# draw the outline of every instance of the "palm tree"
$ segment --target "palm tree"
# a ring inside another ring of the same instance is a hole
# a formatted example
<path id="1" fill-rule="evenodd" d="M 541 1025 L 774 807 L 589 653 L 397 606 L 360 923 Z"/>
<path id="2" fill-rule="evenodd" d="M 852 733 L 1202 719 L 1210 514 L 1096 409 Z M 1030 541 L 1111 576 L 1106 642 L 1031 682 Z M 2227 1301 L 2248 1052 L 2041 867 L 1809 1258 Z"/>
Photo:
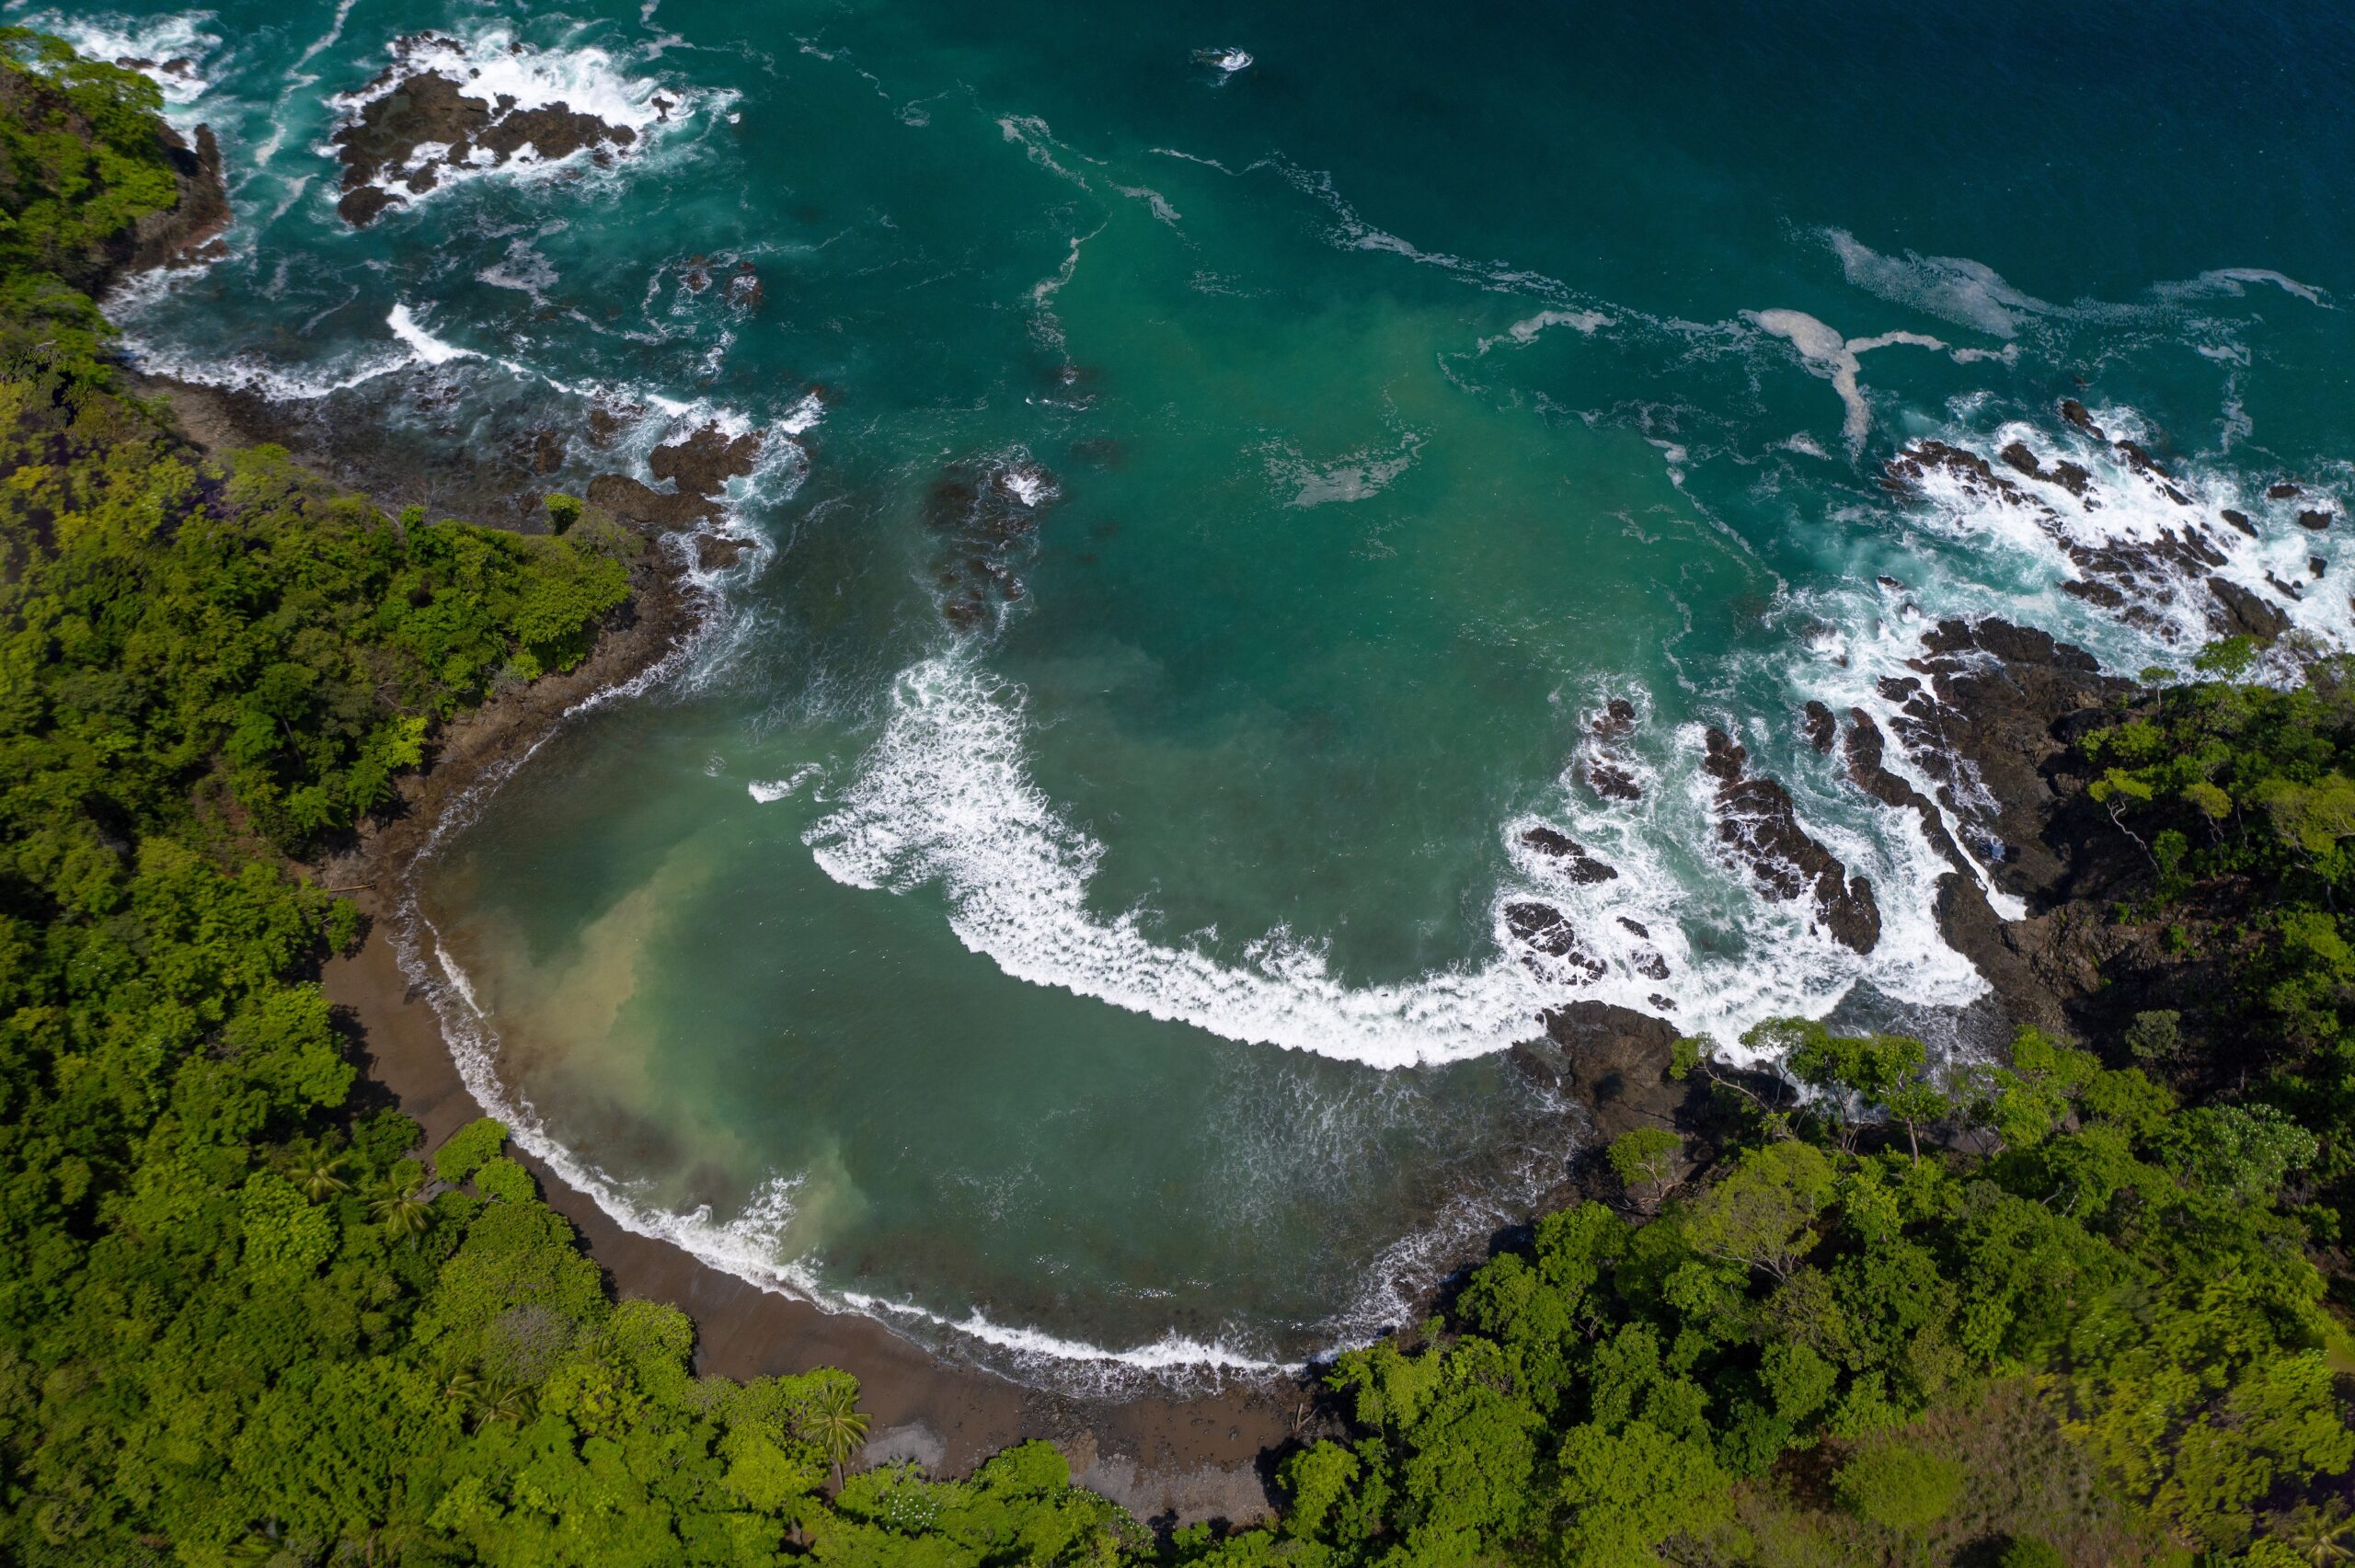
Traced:
<path id="1" fill-rule="evenodd" d="M 2335 1510 L 2326 1511 L 2309 1505 L 2301 1505 L 2283 1525 L 2280 1539 L 2303 1561 L 2318 1568 L 2328 1568 L 2355 1559 L 2355 1519 Z"/>
<path id="2" fill-rule="evenodd" d="M 295 1181 L 312 1202 L 317 1203 L 348 1190 L 350 1184 L 339 1174 L 347 1161 L 346 1155 L 328 1153 L 323 1150 L 300 1164 L 294 1174 Z"/>
<path id="3" fill-rule="evenodd" d="M 431 1229 L 433 1219 L 430 1200 L 422 1185 L 413 1181 L 397 1186 L 389 1179 L 371 1206 L 372 1212 L 390 1236 L 408 1238 L 413 1246 L 416 1239 Z"/>
<path id="4" fill-rule="evenodd" d="M 496 1383 L 477 1383 L 468 1391 L 467 1397 L 475 1417 L 477 1429 L 493 1422 L 511 1422 L 519 1424 L 529 1418 L 535 1404 L 534 1392 L 529 1386 L 519 1381 L 503 1379 Z"/>
<path id="5" fill-rule="evenodd" d="M 797 1424 L 806 1438 L 816 1443 L 833 1468 L 838 1488 L 844 1482 L 845 1465 L 865 1448 L 869 1417 L 856 1409 L 856 1387 L 842 1382 L 830 1385 Z"/>
<path id="6" fill-rule="evenodd" d="M 448 1376 L 441 1397 L 470 1407 L 476 1401 L 482 1387 L 482 1379 L 472 1370 L 461 1368 Z"/>

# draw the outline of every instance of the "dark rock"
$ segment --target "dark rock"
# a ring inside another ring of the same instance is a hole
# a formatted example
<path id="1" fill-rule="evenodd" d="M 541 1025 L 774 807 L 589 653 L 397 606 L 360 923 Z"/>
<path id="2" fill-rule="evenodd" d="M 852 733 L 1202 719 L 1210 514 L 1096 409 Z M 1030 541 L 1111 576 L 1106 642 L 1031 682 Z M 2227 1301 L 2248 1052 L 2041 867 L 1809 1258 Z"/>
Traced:
<path id="1" fill-rule="evenodd" d="M 2006 464 L 2021 474 L 2043 482 L 2057 484 L 2082 500 L 2086 497 L 2092 479 L 2090 471 L 2075 464 L 2064 461 L 2057 463 L 2053 471 L 2046 472 L 2040 465 L 2039 459 L 2021 442 L 2016 441 L 2006 445 L 1999 454 Z"/>
<path id="2" fill-rule="evenodd" d="M 1804 730 L 1810 743 L 1819 753 L 1828 754 L 1835 742 L 1837 732 L 1837 722 L 1829 707 L 1820 701 L 1810 700 L 1804 705 Z"/>
<path id="3" fill-rule="evenodd" d="M 2140 473 L 2161 479 L 2172 479 L 2172 473 L 2150 455 L 2147 450 L 2131 440 L 2120 439 L 2112 443 L 2114 449 L 2126 462 L 2130 467 Z"/>
<path id="4" fill-rule="evenodd" d="M 1639 938 L 1648 940 L 1649 933 L 1648 928 L 1640 922 L 1625 916 L 1617 916 L 1617 920 L 1619 924 Z"/>
<path id="5" fill-rule="evenodd" d="M 2323 578 L 2326 573 L 2327 562 L 2321 556 L 2309 556 L 2309 567 L 2311 575 L 2317 578 Z"/>
<path id="6" fill-rule="evenodd" d="M 2257 531 L 2246 514 L 2234 509 L 2223 509 L 2220 513 L 2222 520 L 2227 524 L 2253 538 L 2257 536 Z"/>
<path id="7" fill-rule="evenodd" d="M 2297 521 L 2300 525 L 2310 530 L 2318 532 L 2327 530 L 2331 525 L 2334 514 L 2326 510 L 2315 509 L 2303 509 L 2298 513 Z"/>
<path id="8" fill-rule="evenodd" d="M 1551 906 L 1528 900 L 1506 905 L 1503 913 L 1510 934 L 1536 953 L 1557 961 L 1573 984 L 1601 979 L 1607 966 L 1587 949 L 1565 917 Z"/>
<path id="9" fill-rule="evenodd" d="M 2269 486 L 2265 493 L 2268 498 L 2278 500 L 2295 498 L 2303 493 L 2300 486 L 2294 483 L 2287 481 L 2281 481 Z"/>
<path id="10" fill-rule="evenodd" d="M 1608 762 L 1590 762 L 1583 767 L 1582 774 L 1586 783 L 1599 795 L 1608 798 L 1631 802 L 1642 799 L 1642 789 L 1633 775 L 1625 770 Z"/>
<path id="11" fill-rule="evenodd" d="M 1786 788 L 1774 779 L 1746 774 L 1747 750 L 1714 727 L 1707 732 L 1704 769 L 1720 782 L 1717 795 L 1720 838 L 1747 866 L 1769 898 L 1788 901 L 1811 892 L 1816 914 L 1835 940 L 1861 954 L 1872 951 L 1880 934 L 1880 919 L 1870 881 L 1862 876 L 1848 876 L 1844 864 L 1798 826 L 1794 803 Z"/>
<path id="12" fill-rule="evenodd" d="M 939 542 L 933 567 L 943 618 L 960 630 L 981 629 L 995 623 L 997 607 L 1021 600 L 1026 591 L 1017 571 L 1031 552 L 1040 518 L 1060 493 L 1051 476 L 1033 464 L 959 464 L 944 474 L 928 491 L 923 506 L 924 521 Z"/>
<path id="13" fill-rule="evenodd" d="M 657 448 L 649 457 L 649 468 L 657 479 L 671 479 L 681 492 L 712 498 L 722 492 L 729 479 L 750 474 L 762 448 L 762 437 L 757 431 L 729 438 L 715 425 L 705 425 L 683 441 Z"/>
<path id="14" fill-rule="evenodd" d="M 2211 577 L 2207 585 L 2222 610 L 2227 635 L 2246 635 L 2270 645 L 2290 625 L 2289 617 L 2249 589 L 2221 577 Z"/>
<path id="15" fill-rule="evenodd" d="M 419 65 L 424 52 L 447 48 L 449 40 L 429 34 L 400 40 L 394 44 L 395 63 L 369 85 L 381 90 L 329 138 L 343 170 L 339 212 L 356 225 L 368 223 L 403 199 L 389 189 L 396 183 L 414 196 L 436 188 L 443 171 L 502 166 L 529 149 L 538 159 L 554 162 L 588 149 L 604 163 L 638 140 L 634 128 L 608 123 L 561 102 L 522 110 L 506 94 L 488 100 L 468 84 Z M 411 170 L 419 149 L 431 145 L 444 148 Z M 489 154 L 488 163 L 477 159 L 478 151 Z"/>
<path id="16" fill-rule="evenodd" d="M 182 267 L 214 259 L 226 252 L 220 236 L 230 227 L 234 217 L 224 178 L 222 154 L 211 127 L 198 126 L 192 147 L 169 126 L 158 129 L 174 177 L 177 199 L 170 208 L 144 214 L 113 242 L 118 254 L 110 259 L 114 265 L 133 271 Z"/>
<path id="17" fill-rule="evenodd" d="M 2063 399 L 2060 405 L 2060 414 L 2065 422 L 2097 440 L 2107 441 L 2106 434 L 2091 418 L 2084 405 L 2075 399 Z"/>
<path id="18" fill-rule="evenodd" d="M 2284 581 L 2269 570 L 2266 574 L 2266 581 L 2276 590 L 2293 601 L 2302 601 L 2303 592 L 2297 585 Z"/>
<path id="19" fill-rule="evenodd" d="M 1579 762 L 1576 774 L 1602 797 L 1631 802 L 1642 798 L 1642 790 L 1632 770 L 1614 753 L 1616 743 L 1632 736 L 1638 721 L 1635 704 L 1624 698 L 1612 698 L 1588 726 L 1587 747 L 1591 754 Z"/>
<path id="20" fill-rule="evenodd" d="M 690 529 L 719 514 L 720 509 L 713 502 L 697 495 L 661 492 L 635 478 L 611 474 L 594 476 L 587 486 L 585 500 L 628 523 L 673 531 Z"/>
<path id="21" fill-rule="evenodd" d="M 338 215 L 354 228 L 364 227 L 372 223 L 386 209 L 395 204 L 395 199 L 383 189 L 371 186 L 350 190 L 342 196 L 337 205 Z"/>
<path id="22" fill-rule="evenodd" d="M 1560 862 L 1562 873 L 1569 881 L 1583 885 L 1615 879 L 1619 875 L 1615 868 L 1599 860 L 1576 841 L 1548 826 L 1541 825 L 1525 830 L 1520 841 L 1539 853 Z"/>
<path id="23" fill-rule="evenodd" d="M 707 532 L 696 537 L 696 555 L 698 567 L 706 571 L 721 570 L 735 567 L 747 548 L 743 541 Z"/>

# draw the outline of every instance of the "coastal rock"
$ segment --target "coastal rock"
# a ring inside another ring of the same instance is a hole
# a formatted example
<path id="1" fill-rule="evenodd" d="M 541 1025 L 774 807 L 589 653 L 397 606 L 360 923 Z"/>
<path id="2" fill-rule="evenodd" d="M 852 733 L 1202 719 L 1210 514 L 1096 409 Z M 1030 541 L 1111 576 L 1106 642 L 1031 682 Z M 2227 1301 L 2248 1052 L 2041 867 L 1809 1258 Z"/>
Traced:
<path id="1" fill-rule="evenodd" d="M 132 271 L 190 266 L 215 259 L 226 251 L 221 237 L 233 223 L 219 145 L 209 124 L 197 127 L 193 147 L 169 126 L 158 132 L 174 171 L 177 199 L 171 208 L 142 216 L 116 244 L 128 246 L 116 264 Z"/>
<path id="2" fill-rule="evenodd" d="M 1626 698 L 1612 698 L 1589 725 L 1585 756 L 1576 764 L 1575 774 L 1601 797 L 1625 802 L 1640 801 L 1644 793 L 1634 770 L 1618 752 L 1619 743 L 1633 736 L 1638 717 L 1635 705 Z"/>
<path id="3" fill-rule="evenodd" d="M 1808 739 L 1818 753 L 1828 755 L 1836 740 L 1837 722 L 1830 708 L 1821 701 L 1809 700 L 1804 705 L 1803 727 Z"/>
<path id="4" fill-rule="evenodd" d="M 1834 939 L 1860 954 L 1871 952 L 1880 937 L 1880 917 L 1871 883 L 1863 876 L 1849 876 L 1844 864 L 1800 828 L 1791 796 L 1779 781 L 1746 773 L 1747 751 L 1714 726 L 1707 733 L 1704 770 L 1720 782 L 1717 794 L 1720 837 L 1758 881 L 1769 898 L 1788 901 L 1811 894 L 1816 915 Z"/>
<path id="5" fill-rule="evenodd" d="M 2223 509 L 2219 514 L 2223 521 L 2249 537 L 2257 537 L 2257 530 L 2245 512 L 2233 509 Z"/>
<path id="6" fill-rule="evenodd" d="M 2327 530 L 2332 524 L 2334 514 L 2326 510 L 2308 509 L 2298 512 L 2297 521 L 2301 526 L 2312 531 L 2319 532 Z"/>
<path id="7" fill-rule="evenodd" d="M 2007 466 L 2028 477 L 2058 485 L 2085 503 L 2092 482 L 2090 471 L 2074 463 L 2061 460 L 2051 472 L 2043 469 L 2038 458 L 2021 442 L 2016 441 L 2006 445 L 1999 454 Z"/>
<path id="8" fill-rule="evenodd" d="M 696 563 L 699 569 L 706 572 L 728 569 L 737 565 L 748 547 L 742 541 L 728 536 L 705 532 L 696 538 Z"/>
<path id="9" fill-rule="evenodd" d="M 2064 421 L 2098 441 L 2107 441 L 2106 433 L 2092 419 L 2084 405 L 2076 399 L 2062 399 L 2059 406 L 2060 413 Z"/>
<path id="10" fill-rule="evenodd" d="M 729 437 L 716 425 L 707 424 L 697 429 L 684 441 L 659 447 L 649 457 L 649 468 L 658 480 L 670 479 L 681 492 L 708 498 L 719 496 L 729 479 L 750 475 L 762 448 L 762 436 L 754 431 Z"/>
<path id="11" fill-rule="evenodd" d="M 594 476 L 587 486 L 585 498 L 591 505 L 603 509 L 625 522 L 669 531 L 685 531 L 718 515 L 720 509 L 706 498 L 685 493 L 665 493 L 630 476 L 610 474 Z"/>
<path id="12" fill-rule="evenodd" d="M 2268 499 L 2280 500 L 2294 498 L 2303 494 L 2301 488 L 2296 483 L 2284 480 L 2277 482 L 2268 487 L 2265 493 Z"/>
<path id="13" fill-rule="evenodd" d="M 2259 595 L 2222 577 L 2210 577 L 2207 584 L 2222 610 L 2225 635 L 2247 635 L 2269 646 L 2290 627 L 2289 615 L 2265 601 Z"/>
<path id="14" fill-rule="evenodd" d="M 1583 885 L 1615 879 L 1619 874 L 1615 868 L 1595 857 L 1579 841 L 1548 826 L 1539 825 L 1524 830 L 1519 837 L 1522 843 L 1558 863 L 1559 873 L 1572 883 Z"/>
<path id="15" fill-rule="evenodd" d="M 731 437 L 708 423 L 682 440 L 656 448 L 648 459 L 648 468 L 659 479 L 673 486 L 668 493 L 630 476 L 607 474 L 592 479 L 586 492 L 587 500 L 628 523 L 671 531 L 689 530 L 721 516 L 725 509 L 718 498 L 729 479 L 751 473 L 763 443 L 758 431 Z"/>
<path id="16" fill-rule="evenodd" d="M 1608 966 L 1588 949 L 1562 913 L 1548 905 L 1533 901 L 1519 901 L 1506 905 L 1502 911 L 1509 933 L 1534 954 L 1554 960 L 1554 973 L 1576 985 L 1602 979 Z M 1531 962 L 1531 967 L 1543 974 L 1549 967 Z"/>
<path id="17" fill-rule="evenodd" d="M 481 172 L 519 161 L 555 162 L 586 150 L 603 162 L 636 144 L 638 133 L 631 126 L 612 124 L 561 102 L 523 107 L 507 94 L 491 95 L 454 74 L 464 52 L 455 40 L 430 32 L 398 40 L 393 46 L 394 63 L 357 95 L 358 110 L 329 140 L 343 170 L 339 214 L 355 226 L 364 226 L 388 208 L 434 189 L 447 174 Z"/>

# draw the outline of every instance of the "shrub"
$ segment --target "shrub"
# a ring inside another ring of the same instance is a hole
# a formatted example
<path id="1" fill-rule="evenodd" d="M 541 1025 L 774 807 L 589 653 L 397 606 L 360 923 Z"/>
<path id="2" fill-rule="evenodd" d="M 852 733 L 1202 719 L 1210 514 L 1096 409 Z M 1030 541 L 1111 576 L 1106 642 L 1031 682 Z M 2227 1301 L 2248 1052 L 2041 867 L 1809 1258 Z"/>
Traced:
<path id="1" fill-rule="evenodd" d="M 441 1181 L 453 1183 L 465 1180 L 500 1151 L 507 1139 L 507 1128 L 494 1117 L 480 1117 L 452 1135 L 433 1155 L 434 1173 Z"/>
<path id="2" fill-rule="evenodd" d="M 1892 1529 L 1910 1530 L 1934 1522 L 1950 1511 L 1959 1497 L 1964 1477 L 1956 1462 L 1897 1442 L 1887 1442 L 1865 1449 L 1834 1474 L 1832 1490 L 1842 1507 L 1858 1518 Z"/>

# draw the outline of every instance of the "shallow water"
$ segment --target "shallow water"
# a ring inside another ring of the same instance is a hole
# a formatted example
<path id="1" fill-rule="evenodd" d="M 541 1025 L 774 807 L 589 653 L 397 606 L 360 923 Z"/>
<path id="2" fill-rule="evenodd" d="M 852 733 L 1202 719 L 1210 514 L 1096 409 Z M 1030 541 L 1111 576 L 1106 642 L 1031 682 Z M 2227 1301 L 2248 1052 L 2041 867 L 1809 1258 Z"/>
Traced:
<path id="1" fill-rule="evenodd" d="M 2047 627 L 2124 670 L 2183 662 L 2213 631 L 2197 582 L 2163 586 L 2138 624 L 2073 595 L 2065 544 L 2147 539 L 2200 518 L 2235 579 L 2326 638 L 2349 631 L 2338 540 L 2294 521 L 2350 493 L 2348 154 L 2325 91 L 2355 63 L 2349 23 L 2311 7 L 2187 7 L 2140 31 L 2049 7 L 1613 8 L 1202 10 L 807 5 L 512 7 L 288 0 L 201 12 L 6 10 L 112 52 L 191 63 L 167 81 L 174 118 L 222 132 L 240 219 L 229 260 L 116 303 L 137 353 L 155 367 L 320 399 L 370 441 L 502 455 L 540 427 L 566 432 L 572 486 L 710 418 L 768 434 L 729 524 L 759 548 L 712 583 L 723 617 L 676 681 L 584 716 L 447 840 L 424 885 L 418 953 L 496 1093 L 616 1208 L 737 1267 L 1042 1380 L 1109 1377 L 1101 1350 L 1165 1372 L 1300 1359 L 1396 1320 L 1408 1292 L 1560 1174 L 1568 1124 L 1500 1053 L 1558 1001 L 1596 996 L 1731 1036 L 1763 1015 L 1833 1010 L 1932 1029 L 1984 987 L 1935 932 L 1928 891 L 1944 863 L 1799 736 L 1801 702 L 1867 708 L 1936 617 L 1995 612 Z M 327 138 L 397 37 L 433 28 L 502 84 L 638 126 L 629 156 L 461 178 L 356 234 L 339 221 Z M 1805 826 L 1876 888 L 1884 933 L 1860 956 L 1723 858 L 1700 744 L 1717 723 L 1794 793 Z M 2049 510 L 1883 488 L 1881 464 L 1919 437 L 2085 465 L 2093 509 L 2047 486 Z M 1642 798 L 1607 799 L 1579 779 L 1589 725 L 1614 697 L 1641 715 L 1617 751 Z M 1566 914 L 1599 974 L 1529 954 L 1502 910 L 1538 898 Z M 2170 466 L 2188 507 L 2054 413 L 2066 395 Z M 1575 885 L 1518 839 L 1539 822 L 1568 831 L 1620 875 Z M 585 439 L 592 401 L 626 414 L 612 449 Z M 758 274 L 757 305 L 690 276 Z"/>

